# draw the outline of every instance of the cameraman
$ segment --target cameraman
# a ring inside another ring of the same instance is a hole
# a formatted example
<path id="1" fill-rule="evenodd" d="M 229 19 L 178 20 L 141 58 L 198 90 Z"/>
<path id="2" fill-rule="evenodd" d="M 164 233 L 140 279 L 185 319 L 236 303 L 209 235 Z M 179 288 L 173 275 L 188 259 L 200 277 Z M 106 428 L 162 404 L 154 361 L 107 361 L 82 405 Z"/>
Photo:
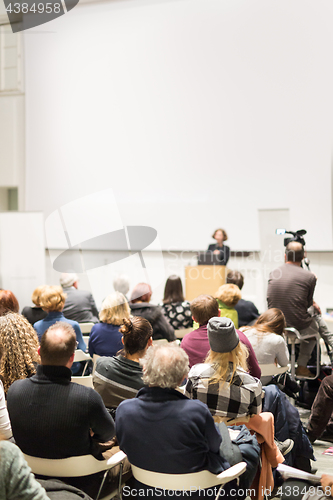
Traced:
<path id="1" fill-rule="evenodd" d="M 322 319 L 319 306 L 313 301 L 313 297 L 317 279 L 315 275 L 309 271 L 302 268 L 301 264 L 304 257 L 304 248 L 301 242 L 295 241 L 290 241 L 286 247 L 285 252 L 285 264 L 274 270 L 270 275 L 268 283 L 267 300 L 269 308 L 278 308 L 284 313 L 288 327 L 294 327 L 299 331 L 301 336 L 313 333 L 315 336 L 318 332 L 328 345 L 331 362 L 333 358 L 333 336 Z M 312 378 L 313 376 L 307 367 L 307 363 L 311 356 L 312 351 L 316 343 L 315 339 L 301 340 L 296 375 Z"/>

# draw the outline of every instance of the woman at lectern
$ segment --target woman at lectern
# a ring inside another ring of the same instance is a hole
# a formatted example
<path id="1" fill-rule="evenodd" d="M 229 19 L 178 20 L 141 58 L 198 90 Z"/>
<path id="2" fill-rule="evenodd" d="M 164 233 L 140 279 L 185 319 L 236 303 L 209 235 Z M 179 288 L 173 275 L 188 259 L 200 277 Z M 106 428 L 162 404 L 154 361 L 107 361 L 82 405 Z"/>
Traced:
<path id="1" fill-rule="evenodd" d="M 208 250 L 209 251 L 213 252 L 213 254 L 218 255 L 218 259 L 221 265 L 226 265 L 229 259 L 230 253 L 230 248 L 223 244 L 228 238 L 226 231 L 220 228 L 215 230 L 214 234 L 212 236 L 216 241 L 216 243 L 209 245 Z"/>

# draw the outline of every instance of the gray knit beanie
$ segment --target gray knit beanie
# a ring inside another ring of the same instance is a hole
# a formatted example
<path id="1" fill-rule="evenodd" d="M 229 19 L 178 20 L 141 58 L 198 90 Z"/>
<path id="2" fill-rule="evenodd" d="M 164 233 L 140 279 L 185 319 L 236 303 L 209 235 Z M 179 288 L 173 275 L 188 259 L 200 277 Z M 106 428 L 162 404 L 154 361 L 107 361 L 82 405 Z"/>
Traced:
<path id="1" fill-rule="evenodd" d="M 207 327 L 207 330 L 210 347 L 212 351 L 221 353 L 225 353 L 230 352 L 238 346 L 239 340 L 239 336 L 231 319 L 224 317 L 214 317 L 209 320 Z"/>

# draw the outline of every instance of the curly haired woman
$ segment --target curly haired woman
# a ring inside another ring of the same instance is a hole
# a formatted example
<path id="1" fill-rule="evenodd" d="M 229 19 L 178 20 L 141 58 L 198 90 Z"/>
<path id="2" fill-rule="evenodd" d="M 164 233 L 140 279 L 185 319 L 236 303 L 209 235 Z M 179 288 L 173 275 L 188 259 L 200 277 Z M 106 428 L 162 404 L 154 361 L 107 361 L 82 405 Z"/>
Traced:
<path id="1" fill-rule="evenodd" d="M 4 390 L 6 394 L 10 386 L 15 380 L 22 379 L 30 377 L 36 373 L 36 366 L 39 361 L 39 356 L 37 351 L 39 344 L 37 334 L 29 322 L 21 315 L 14 313 L 10 313 L 0 318 L 0 346 L 3 351 L 0 368 L 0 376 L 3 382 Z"/>

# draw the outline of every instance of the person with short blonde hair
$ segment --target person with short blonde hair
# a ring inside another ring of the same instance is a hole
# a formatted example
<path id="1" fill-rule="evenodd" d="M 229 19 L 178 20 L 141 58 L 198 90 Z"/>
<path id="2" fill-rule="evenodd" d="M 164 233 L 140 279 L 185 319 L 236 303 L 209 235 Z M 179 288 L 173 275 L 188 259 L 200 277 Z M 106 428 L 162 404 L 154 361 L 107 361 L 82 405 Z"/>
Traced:
<path id="1" fill-rule="evenodd" d="M 63 311 L 66 298 L 66 295 L 60 286 L 49 286 L 47 285 L 43 287 L 40 298 L 40 304 L 43 310 L 47 312 L 47 316 L 33 325 L 37 333 L 39 341 L 45 331 L 56 322 L 62 322 L 69 323 L 73 328 L 75 332 L 78 345 L 78 348 L 85 352 L 86 351 L 86 347 L 79 324 L 75 321 L 70 320 L 64 316 Z M 73 374 L 79 374 L 81 367 L 81 363 L 75 362 L 72 367 Z"/>
<path id="2" fill-rule="evenodd" d="M 238 314 L 238 321 L 239 327 L 245 326 L 253 324 L 255 320 L 259 317 L 259 313 L 257 308 L 254 303 L 248 300 L 241 298 L 235 306 L 235 308 Z M 227 275 L 226 283 L 231 284 L 236 284 L 241 291 L 244 284 L 244 277 L 239 271 L 235 270 L 230 270 Z"/>
<path id="3" fill-rule="evenodd" d="M 89 350 L 90 356 L 96 355 L 101 356 L 114 356 L 121 350 L 123 346 L 121 341 L 122 337 L 119 327 L 123 324 L 125 319 L 129 319 L 130 315 L 130 309 L 125 297 L 120 292 L 116 292 L 109 295 L 104 299 L 99 316 L 101 322 L 94 325 L 91 331 L 89 341 Z"/>
<path id="4" fill-rule="evenodd" d="M 235 306 L 241 298 L 241 294 L 240 290 L 238 286 L 234 284 L 225 284 L 220 286 L 216 293 L 215 292 L 215 297 L 217 300 L 220 311 L 220 316 L 230 318 L 233 322 L 236 328 L 238 328 L 238 314 L 235 308 Z"/>
<path id="5" fill-rule="evenodd" d="M 29 322 L 32 325 L 38 321 L 45 318 L 47 314 L 47 312 L 43 310 L 40 304 L 40 298 L 45 285 L 41 285 L 36 288 L 33 292 L 31 298 L 32 302 L 36 305 L 33 307 L 27 306 L 22 309 L 22 314 Z"/>
<path id="6" fill-rule="evenodd" d="M 63 291 L 62 287 L 58 286 L 44 286 L 40 293 L 39 302 L 42 309 L 48 312 L 60 312 L 63 310 L 66 298 L 66 294 Z"/>

